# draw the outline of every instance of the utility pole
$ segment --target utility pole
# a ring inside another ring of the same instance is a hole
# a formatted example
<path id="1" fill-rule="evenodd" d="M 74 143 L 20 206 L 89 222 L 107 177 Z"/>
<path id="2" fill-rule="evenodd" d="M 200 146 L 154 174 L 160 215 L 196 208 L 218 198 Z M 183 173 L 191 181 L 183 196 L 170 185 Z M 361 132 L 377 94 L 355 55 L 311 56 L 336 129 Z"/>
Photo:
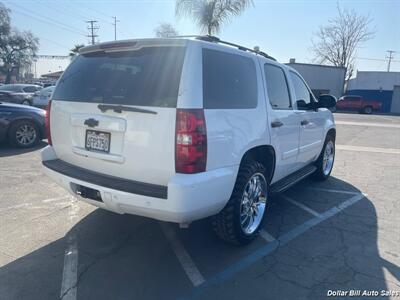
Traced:
<path id="1" fill-rule="evenodd" d="M 90 38 L 91 38 L 91 44 L 94 45 L 95 43 L 95 38 L 99 36 L 96 33 L 99 28 L 99 27 L 95 25 L 98 21 L 94 20 L 90 20 L 85 22 L 91 25 L 88 25 L 88 29 L 90 32 L 90 34 L 86 36 Z"/>
<path id="2" fill-rule="evenodd" d="M 111 24 L 114 25 L 114 40 L 117 40 L 117 22 L 119 22 L 121 21 L 116 19 L 118 18 L 115 16 L 111 18 L 115 19 L 114 20 L 114 23 Z"/>
<path id="3" fill-rule="evenodd" d="M 386 57 L 388 60 L 387 72 L 390 72 L 390 68 L 391 62 L 394 57 L 391 55 L 395 53 L 395 51 L 391 50 L 387 50 L 387 51 L 389 54 L 390 55 Z"/>

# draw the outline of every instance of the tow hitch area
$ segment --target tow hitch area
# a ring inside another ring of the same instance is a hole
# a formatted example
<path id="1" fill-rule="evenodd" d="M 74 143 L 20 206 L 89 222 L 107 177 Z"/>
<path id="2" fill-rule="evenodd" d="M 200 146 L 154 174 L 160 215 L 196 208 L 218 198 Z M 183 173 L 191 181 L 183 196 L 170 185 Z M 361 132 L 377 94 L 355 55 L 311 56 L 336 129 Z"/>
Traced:
<path id="1" fill-rule="evenodd" d="M 74 190 L 76 194 L 84 198 L 89 199 L 96 201 L 103 202 L 102 200 L 100 191 L 87 187 L 76 184 L 70 184 L 72 185 L 72 189 Z"/>

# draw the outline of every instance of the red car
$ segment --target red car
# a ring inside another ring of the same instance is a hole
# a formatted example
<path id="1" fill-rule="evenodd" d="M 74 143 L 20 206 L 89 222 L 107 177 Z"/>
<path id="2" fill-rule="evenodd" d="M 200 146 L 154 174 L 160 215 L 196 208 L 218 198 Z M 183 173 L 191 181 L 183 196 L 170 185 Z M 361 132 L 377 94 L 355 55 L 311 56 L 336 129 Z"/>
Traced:
<path id="1" fill-rule="evenodd" d="M 371 100 L 366 100 L 361 96 L 349 95 L 345 95 L 347 96 L 343 96 L 337 101 L 336 108 L 338 110 L 355 110 L 361 113 L 370 114 L 374 111 L 379 111 L 381 108 L 381 104 L 379 101 Z"/>

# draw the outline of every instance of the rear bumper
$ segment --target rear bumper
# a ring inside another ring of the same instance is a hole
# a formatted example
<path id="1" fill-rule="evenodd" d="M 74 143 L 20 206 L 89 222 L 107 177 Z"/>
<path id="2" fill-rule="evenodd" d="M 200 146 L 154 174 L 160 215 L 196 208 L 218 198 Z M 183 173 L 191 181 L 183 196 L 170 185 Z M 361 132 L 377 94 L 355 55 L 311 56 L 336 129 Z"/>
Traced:
<path id="1" fill-rule="evenodd" d="M 236 178 L 238 166 L 223 168 L 197 174 L 176 174 L 172 176 L 167 186 L 163 186 L 122 179 L 92 172 L 63 162 L 58 160 L 52 147 L 48 146 L 42 150 L 42 160 L 45 173 L 72 194 L 76 195 L 79 199 L 99 207 L 121 214 L 125 213 L 143 216 L 164 221 L 180 223 L 190 222 L 216 214 L 225 206 L 231 195 Z M 80 197 L 75 192 L 77 185 L 91 188 L 100 191 L 102 202 Z"/>

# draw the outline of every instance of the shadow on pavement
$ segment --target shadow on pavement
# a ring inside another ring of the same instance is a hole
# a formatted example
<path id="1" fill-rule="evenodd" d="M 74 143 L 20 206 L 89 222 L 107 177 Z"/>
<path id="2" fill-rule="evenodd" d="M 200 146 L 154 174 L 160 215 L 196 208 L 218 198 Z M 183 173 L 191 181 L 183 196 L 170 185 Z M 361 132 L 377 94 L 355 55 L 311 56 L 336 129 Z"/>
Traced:
<path id="1" fill-rule="evenodd" d="M 264 299 L 267 292 L 274 299 L 293 299 L 293 294 L 298 298 L 311 299 L 325 298 L 327 289 L 387 290 L 383 269 L 387 269 L 395 277 L 400 280 L 400 268 L 381 258 L 377 246 L 377 218 L 373 203 L 369 199 L 365 198 L 350 207 L 310 230 L 243 271 L 245 275 L 237 273 L 234 280 L 221 283 L 229 287 L 211 286 L 200 299 Z M 97 209 L 78 222 L 69 233 L 77 233 L 79 253 L 77 299 L 175 299 L 182 296 L 190 296 L 193 288 L 161 230 L 158 222 L 140 217 L 114 214 L 103 210 Z M 64 253 L 68 240 L 64 237 L 13 261 L 0 268 L 0 299 L 59 299 L 60 293 L 64 260 Z M 228 245 L 218 240 L 209 229 L 208 223 L 204 220 L 195 223 L 189 229 L 178 232 L 178 236 L 206 280 L 235 262 L 250 254 L 266 242 L 260 238 L 254 243 L 246 247 L 236 247 Z M 334 177 L 326 182 L 314 185 L 350 191 L 359 191 L 353 186 Z M 283 216 L 289 209 L 289 204 L 283 201 L 273 200 L 274 210 Z M 275 226 L 280 226 L 287 221 L 277 217 Z M 301 185 L 311 182 L 306 180 Z"/>
<path id="2" fill-rule="evenodd" d="M 27 153 L 33 152 L 40 149 L 44 148 L 48 144 L 44 141 L 40 141 L 36 146 L 29 148 L 18 148 L 9 144 L 10 143 L 5 142 L 1 143 L 0 146 L 0 157 L 6 157 L 24 154 Z"/>

